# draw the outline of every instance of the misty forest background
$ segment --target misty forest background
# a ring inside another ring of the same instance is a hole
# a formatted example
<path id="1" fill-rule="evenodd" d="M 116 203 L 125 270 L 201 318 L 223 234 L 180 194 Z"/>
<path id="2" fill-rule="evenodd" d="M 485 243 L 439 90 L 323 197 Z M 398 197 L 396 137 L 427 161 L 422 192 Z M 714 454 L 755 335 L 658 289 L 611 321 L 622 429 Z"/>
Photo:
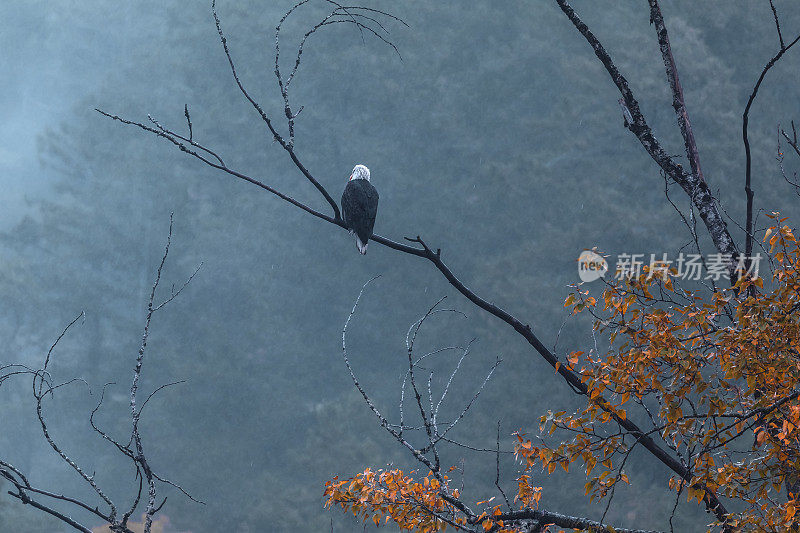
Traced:
<path id="1" fill-rule="evenodd" d="M 162 140 L 102 118 L 94 107 L 143 121 L 148 113 L 180 131 L 188 102 L 196 138 L 217 149 L 228 164 L 325 210 L 321 198 L 269 136 L 232 81 L 207 2 L 26 1 L 0 3 L 0 191 L 0 361 L 36 365 L 63 327 L 83 309 L 87 318 L 60 343 L 50 369 L 59 378 L 83 377 L 92 385 L 62 389 L 46 404 L 51 430 L 67 451 L 118 498 L 136 490 L 132 470 L 87 424 L 103 382 L 116 381 L 99 416 L 100 423 L 121 435 L 128 431 L 128 382 L 140 340 L 146 301 L 174 211 L 175 227 L 164 283 L 181 283 L 202 260 L 203 268 L 185 292 L 154 320 L 143 385 L 148 391 L 167 381 L 188 380 L 153 397 L 141 423 L 149 458 L 156 468 L 208 504 L 200 506 L 167 487 L 164 510 L 176 532 L 329 531 L 362 530 L 351 518 L 321 507 L 324 481 L 390 463 L 409 469 L 415 464 L 378 425 L 353 386 L 341 358 L 341 328 L 362 284 L 377 273 L 350 328 L 350 356 L 356 372 L 379 406 L 395 414 L 406 361 L 404 335 L 409 325 L 442 295 L 469 318 L 437 318 L 422 335 L 427 348 L 479 339 L 451 393 L 451 414 L 470 398 L 497 355 L 504 361 L 458 432 L 458 440 L 493 448 L 497 420 L 502 420 L 502 448 L 511 449 L 514 429 L 535 433 L 541 413 L 574 407 L 575 398 L 550 369 L 508 326 L 469 305 L 427 262 L 373 244 L 362 258 L 348 235 L 259 190 L 188 159 Z M 589 48 L 552 1 L 370 2 L 405 19 L 411 28 L 390 25 L 402 62 L 390 48 L 344 24 L 311 37 L 294 88 L 294 101 L 306 107 L 298 119 L 296 153 L 337 199 L 355 162 L 367 164 L 382 198 L 375 231 L 396 240 L 422 234 L 467 286 L 529 323 L 551 347 L 565 317 L 562 303 L 576 277 L 579 251 L 596 246 L 609 253 L 677 253 L 690 236 L 664 195 L 664 179 L 623 123 L 616 90 Z M 742 221 L 745 206 L 741 111 L 764 63 L 778 48 L 768 2 L 666 1 L 664 11 L 707 178 L 730 216 Z M 678 156 L 684 152 L 646 2 L 576 2 L 574 6 L 612 54 L 665 147 Z M 798 218 L 798 198 L 782 180 L 776 161 L 777 124 L 800 118 L 799 54 L 792 51 L 768 76 L 751 115 L 756 206 Z M 227 1 L 218 7 L 242 79 L 281 125 L 282 107 L 272 72 L 274 25 L 293 2 Z M 40 436 L 27 377 L 0 389 L 0 450 L 37 483 L 57 492 L 90 495 Z M 671 509 L 664 468 L 639 460 L 626 469 L 633 486 L 619 493 L 606 520 L 619 526 L 662 527 Z M 549 509 L 600 518 L 602 506 L 587 504 L 581 472 L 532 478 L 545 487 L 542 503 Z M 463 457 L 469 499 L 493 497 L 494 456 L 453 449 L 443 462 L 458 465 Z M 66 531 L 63 526 L 6 496 L 0 491 L 0 531 Z M 559 335 L 558 353 L 590 346 L 589 321 L 569 320 Z M 287 50 L 328 8 L 314 3 L 287 24 Z M 800 30 L 800 8 L 790 1 L 777 3 L 786 35 Z M 697 526 L 698 509 L 681 506 L 676 529 Z M 513 482 L 516 465 L 505 455 L 502 479 Z M 672 195 L 685 210 L 684 193 Z"/>

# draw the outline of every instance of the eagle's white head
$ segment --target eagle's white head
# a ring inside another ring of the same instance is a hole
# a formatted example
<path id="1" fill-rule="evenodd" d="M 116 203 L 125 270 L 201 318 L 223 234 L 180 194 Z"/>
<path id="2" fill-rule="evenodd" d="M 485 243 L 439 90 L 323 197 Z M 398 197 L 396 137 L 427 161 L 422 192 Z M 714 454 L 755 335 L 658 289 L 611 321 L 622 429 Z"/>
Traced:
<path id="1" fill-rule="evenodd" d="M 370 171 L 365 165 L 359 164 L 353 168 L 349 180 L 360 179 L 364 179 L 370 182 Z"/>

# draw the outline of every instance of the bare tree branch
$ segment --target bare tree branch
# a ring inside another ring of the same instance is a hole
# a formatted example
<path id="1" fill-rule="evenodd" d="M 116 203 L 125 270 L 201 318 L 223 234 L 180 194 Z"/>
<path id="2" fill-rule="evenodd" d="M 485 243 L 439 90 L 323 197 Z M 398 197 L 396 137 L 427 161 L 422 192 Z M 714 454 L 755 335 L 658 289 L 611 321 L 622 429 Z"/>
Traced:
<path id="1" fill-rule="evenodd" d="M 566 0 L 555 0 L 562 11 L 590 45 L 623 97 L 625 106 L 629 110 L 633 122 L 626 127 L 635 135 L 651 158 L 658 164 L 668 177 L 680 185 L 697 209 L 718 252 L 731 258 L 728 269 L 732 280 L 735 280 L 737 248 L 720 213 L 710 189 L 706 182 L 700 178 L 702 174 L 697 175 L 687 172 L 668 155 L 654 135 L 643 114 L 626 78 L 622 75 L 611 57 L 600 42 Z"/>
<path id="2" fill-rule="evenodd" d="M 657 0 L 648 0 L 650 5 L 651 19 L 655 27 L 660 48 L 665 66 L 667 76 L 673 96 L 673 107 L 677 115 L 679 127 L 685 143 L 686 154 L 691 166 L 693 177 L 698 180 L 705 181 L 700 165 L 699 154 L 686 107 L 682 86 L 679 80 L 677 65 L 673 56 L 668 34 L 660 8 Z"/>
<path id="3" fill-rule="evenodd" d="M 770 7 L 772 11 L 775 23 L 781 49 L 785 48 L 784 40 L 782 34 L 778 15 L 776 9 L 774 5 L 773 0 L 769 0 Z"/>
<path id="4" fill-rule="evenodd" d="M 145 454 L 138 425 L 142 411 L 154 394 L 181 381 L 161 385 L 148 395 L 147 399 L 137 409 L 137 395 L 152 318 L 153 314 L 177 297 L 193 279 L 198 270 L 191 275 L 177 291 L 173 288 L 168 298 L 159 305 L 154 305 L 155 298 L 169 252 L 172 234 L 172 214 L 168 238 L 149 298 L 144 330 L 131 384 L 130 412 L 132 424 L 130 442 L 124 445 L 96 425 L 94 418 L 103 404 L 107 384 L 103 386 L 97 406 L 90 412 L 89 421 L 94 431 L 111 444 L 124 456 L 133 462 L 138 480 L 138 489 L 133 502 L 123 515 L 119 518 L 116 504 L 96 482 L 94 474 L 90 474 L 67 454 L 51 433 L 44 415 L 44 399 L 49 395 L 52 399 L 58 389 L 75 382 L 87 383 L 82 379 L 74 378 L 55 385 L 48 369 L 55 350 L 61 340 L 78 321 L 86 315 L 82 312 L 65 327 L 47 351 L 41 369 L 35 370 L 23 365 L 11 364 L 0 366 L 0 384 L 13 375 L 32 375 L 32 394 L 36 404 L 36 414 L 44 438 L 50 446 L 92 489 L 109 510 L 105 513 L 97 507 L 77 498 L 32 486 L 25 475 L 8 461 L 0 459 L 0 477 L 10 482 L 16 490 L 7 492 L 25 505 L 29 505 L 60 520 L 73 528 L 86 533 L 91 533 L 90 529 L 68 515 L 32 498 L 30 494 L 36 494 L 59 501 L 68 503 L 105 521 L 112 531 L 119 533 L 134 533 L 126 524 L 140 502 L 145 480 L 148 487 L 148 498 L 144 527 L 145 533 L 151 533 L 154 515 L 161 509 L 166 499 L 156 506 L 156 481 L 175 487 L 193 501 L 201 503 L 178 485 L 153 471 Z"/>
<path id="5" fill-rule="evenodd" d="M 531 519 L 535 520 L 543 524 L 551 524 L 561 527 L 579 530 L 607 533 L 658 533 L 657 531 L 623 528 L 612 526 L 595 521 L 580 517 L 570 516 L 544 510 L 530 509 L 523 509 L 525 510 L 511 511 L 494 517 L 499 520 L 508 520 Z"/>
<path id="6" fill-rule="evenodd" d="M 748 133 L 750 109 L 757 95 L 761 85 L 768 71 L 780 60 L 782 56 L 800 40 L 800 34 L 788 45 L 784 45 L 779 23 L 777 12 L 771 0 L 770 4 L 774 17 L 780 40 L 780 49 L 767 63 L 762 70 L 758 79 L 749 97 L 742 116 L 742 138 L 745 150 L 745 180 L 746 210 L 745 237 L 746 241 L 745 254 L 748 258 L 752 255 L 753 239 L 753 192 L 751 184 L 752 164 L 751 152 Z"/>
<path id="7" fill-rule="evenodd" d="M 441 482 L 438 496 L 453 507 L 448 510 L 437 510 L 417 500 L 406 502 L 423 512 L 450 525 L 456 530 L 476 533 L 486 530 L 482 521 L 486 514 L 480 515 L 469 507 L 460 496 L 464 488 L 457 493 L 450 490 L 446 480 L 441 473 L 438 446 L 441 441 L 479 452 L 491 453 L 494 457 L 496 473 L 495 484 L 509 508 L 508 512 L 492 516 L 492 520 L 502 520 L 505 528 L 517 530 L 534 531 L 529 525 L 533 521 L 540 532 L 545 525 L 550 525 L 601 532 L 656 533 L 644 530 L 618 528 L 585 518 L 566 515 L 539 509 L 512 510 L 510 502 L 500 484 L 500 454 L 505 452 L 500 451 L 500 424 L 498 420 L 496 444 L 494 449 L 483 449 L 456 442 L 446 438 L 445 434 L 467 413 L 496 368 L 500 361 L 495 362 L 478 391 L 444 432 L 439 432 L 436 415 L 440 405 L 434 404 L 431 386 L 431 371 L 427 380 L 428 406 L 417 388 L 414 370 L 419 362 L 435 354 L 440 354 L 452 347 L 431 351 L 420 357 L 415 357 L 413 353 L 415 341 L 421 328 L 430 317 L 438 313 L 453 310 L 437 308 L 444 299 L 439 299 L 424 315 L 410 326 L 406 336 L 406 345 L 409 363 L 407 375 L 414 391 L 422 426 L 411 428 L 401 422 L 399 426 L 390 422 L 382 415 L 356 377 L 347 354 L 346 339 L 347 331 L 366 287 L 377 278 L 372 278 L 363 285 L 342 330 L 342 350 L 345 363 L 355 386 L 382 426 Z M 402 434 L 403 429 L 424 430 L 428 445 L 418 450 Z M 462 351 L 460 358 L 445 387 L 445 392 L 451 387 L 453 376 L 460 366 L 470 345 Z M 463 514 L 467 525 L 457 522 L 453 509 Z M 405 378 L 401 386 L 401 392 L 405 389 Z M 432 461 L 428 454 L 434 455 Z"/>

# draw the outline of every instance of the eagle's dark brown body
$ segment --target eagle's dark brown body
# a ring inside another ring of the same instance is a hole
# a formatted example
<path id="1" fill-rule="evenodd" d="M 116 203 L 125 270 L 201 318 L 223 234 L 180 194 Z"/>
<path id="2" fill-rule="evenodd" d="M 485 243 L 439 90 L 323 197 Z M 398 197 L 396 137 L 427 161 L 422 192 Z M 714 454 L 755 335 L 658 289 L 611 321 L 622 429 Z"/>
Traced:
<path id="1" fill-rule="evenodd" d="M 378 192 L 368 179 L 360 178 L 352 178 L 347 183 L 341 199 L 342 212 L 345 223 L 356 238 L 356 243 L 361 254 L 365 254 L 369 238 L 371 237 L 376 217 L 379 198 Z"/>

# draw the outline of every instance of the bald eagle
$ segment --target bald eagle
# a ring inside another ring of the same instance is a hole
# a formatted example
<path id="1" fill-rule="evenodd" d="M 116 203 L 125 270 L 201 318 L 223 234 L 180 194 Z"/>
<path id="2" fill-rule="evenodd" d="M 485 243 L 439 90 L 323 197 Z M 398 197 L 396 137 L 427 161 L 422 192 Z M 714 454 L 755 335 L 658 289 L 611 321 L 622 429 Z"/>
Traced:
<path id="1" fill-rule="evenodd" d="M 347 227 L 354 236 L 358 250 L 362 255 L 366 254 L 368 240 L 372 235 L 379 198 L 378 192 L 370 182 L 370 171 L 366 166 L 359 164 L 354 167 L 342 196 L 341 203 L 343 218 Z"/>

